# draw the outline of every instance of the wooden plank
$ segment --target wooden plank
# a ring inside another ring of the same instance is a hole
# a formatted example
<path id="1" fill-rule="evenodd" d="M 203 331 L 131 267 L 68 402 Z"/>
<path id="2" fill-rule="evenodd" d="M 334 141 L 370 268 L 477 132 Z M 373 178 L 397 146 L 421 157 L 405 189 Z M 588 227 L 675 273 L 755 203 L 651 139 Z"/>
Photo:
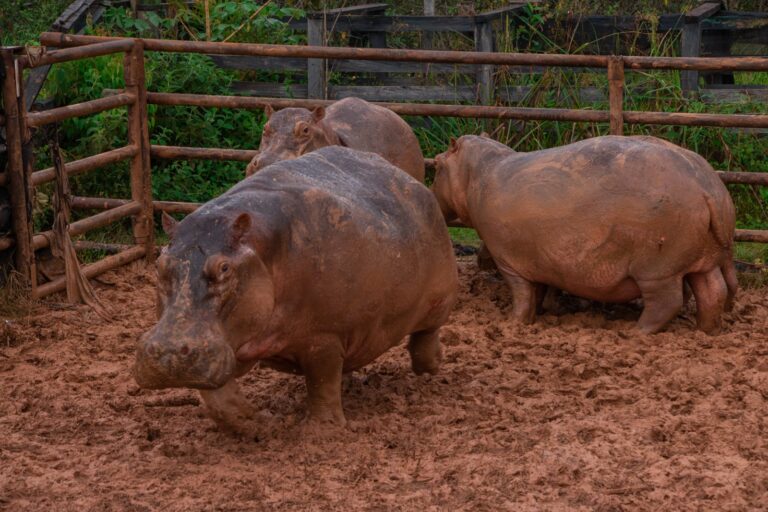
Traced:
<path id="1" fill-rule="evenodd" d="M 481 65 L 476 75 L 476 79 L 478 86 L 478 91 L 479 99 L 482 104 L 488 105 L 493 102 L 493 93 L 494 89 L 493 78 L 494 65 Z M 476 51 L 483 52 L 494 52 L 494 45 L 493 30 L 490 21 L 476 24 L 475 33 L 475 43 Z"/>
<path id="2" fill-rule="evenodd" d="M 768 87 L 759 87 L 751 88 L 743 86 L 722 87 L 724 88 L 708 87 L 700 90 L 700 97 L 703 102 L 711 104 L 724 103 L 763 102 L 768 102 Z"/>
<path id="3" fill-rule="evenodd" d="M 308 98 L 317 99 L 324 99 L 326 94 L 326 61 L 323 59 L 307 59 L 308 93 Z M 309 46 L 325 46 L 325 32 L 324 19 L 307 19 L 307 37 Z"/>
<path id="4" fill-rule="evenodd" d="M 429 50 L 433 48 L 433 39 L 431 33 L 424 31 L 421 36 L 421 48 Z M 435 0 L 423 0 L 423 14 L 426 16 L 434 16 L 436 11 L 435 10 Z"/>
<path id="5" fill-rule="evenodd" d="M 328 24 L 328 29 L 337 32 L 397 32 L 420 31 L 443 32 L 454 32 L 473 33 L 475 22 L 475 16 L 436 16 L 432 17 L 420 16 L 394 16 L 374 15 L 372 16 L 340 16 L 333 19 L 333 23 Z M 303 30 L 307 25 L 302 21 L 289 22 L 290 29 Z"/>
<path id="6" fill-rule="evenodd" d="M 502 18 L 511 14 L 515 14 L 523 10 L 526 5 L 540 3 L 537 1 L 533 1 L 529 2 L 515 2 L 506 6 L 483 12 L 475 16 L 476 22 L 490 22 Z"/>
<path id="7" fill-rule="evenodd" d="M 330 99 L 340 99 L 348 97 L 356 97 L 370 101 L 435 101 L 458 102 L 476 102 L 476 92 L 474 86 L 376 86 L 332 86 L 330 92 Z"/>
<path id="8" fill-rule="evenodd" d="M 332 9 L 320 12 L 311 12 L 307 13 L 307 17 L 318 18 L 322 18 L 323 16 L 330 17 L 334 17 L 338 15 L 360 15 L 372 13 L 383 13 L 388 7 L 388 3 L 373 3 L 369 4 L 361 4 L 363 5 L 345 7 Z"/>
<path id="9" fill-rule="evenodd" d="M 286 84 L 270 82 L 254 82 L 234 81 L 231 87 L 233 92 L 238 95 L 242 95 L 262 97 L 287 98 L 307 98 L 307 84 Z"/>
<path id="10" fill-rule="evenodd" d="M 447 85 L 433 86 L 425 86 L 413 84 L 399 85 L 343 86 L 332 86 L 329 91 L 330 99 L 336 99 L 356 95 L 369 101 L 413 101 L 417 100 L 432 101 L 475 102 L 478 98 L 475 86 L 451 86 Z M 303 84 L 283 84 L 271 82 L 247 82 L 239 81 L 232 84 L 232 91 L 238 95 L 279 98 L 307 98 L 307 86 Z M 502 103 L 514 104 L 526 101 L 534 88 L 530 86 L 515 86 L 513 87 L 499 87 L 495 94 Z M 578 90 L 577 98 L 579 105 L 606 102 L 606 93 L 599 87 L 585 87 Z M 555 100 L 569 104 L 574 101 L 571 93 L 562 92 Z"/>
<path id="11" fill-rule="evenodd" d="M 683 29 L 681 39 L 681 56 L 686 57 L 699 57 L 701 38 L 701 28 L 699 22 L 697 21 L 692 23 L 686 23 Z M 698 79 L 699 75 L 698 71 L 689 70 L 680 72 L 681 88 L 684 94 L 690 94 L 698 91 Z"/>
<path id="12" fill-rule="evenodd" d="M 307 59 L 298 58 L 265 57 L 245 56 L 207 55 L 217 66 L 227 69 L 250 70 L 291 71 L 307 72 Z"/>
<path id="13" fill-rule="evenodd" d="M 685 23 L 696 23 L 717 13 L 722 7 L 721 2 L 709 2 L 703 3 L 685 13 L 684 18 Z"/>

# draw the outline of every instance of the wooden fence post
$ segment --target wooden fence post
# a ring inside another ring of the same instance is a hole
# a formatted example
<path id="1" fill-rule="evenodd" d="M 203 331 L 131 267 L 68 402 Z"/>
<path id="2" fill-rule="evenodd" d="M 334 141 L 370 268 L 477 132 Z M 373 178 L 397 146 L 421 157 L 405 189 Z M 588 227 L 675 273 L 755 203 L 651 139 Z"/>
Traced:
<path id="1" fill-rule="evenodd" d="M 476 80 L 478 84 L 478 94 L 480 102 L 487 105 L 492 103 L 494 96 L 493 65 L 484 64 L 479 66 L 476 76 Z M 493 29 L 490 21 L 483 21 L 477 23 L 475 27 L 475 41 L 476 51 L 481 52 L 494 52 L 494 44 Z"/>
<path id="2" fill-rule="evenodd" d="M 609 84 L 609 103 L 610 135 L 623 135 L 623 100 L 624 78 L 624 68 L 623 57 L 614 55 L 609 59 L 607 72 Z"/>
<path id="3" fill-rule="evenodd" d="M 126 91 L 135 95 L 136 101 L 128 106 L 128 143 L 135 146 L 139 149 L 131 162 L 130 174 L 131 178 L 131 190 L 132 200 L 137 201 L 142 205 L 141 211 L 133 218 L 133 228 L 134 242 L 138 245 L 144 245 L 146 259 L 150 261 L 154 260 L 154 225 L 151 180 L 150 146 L 148 130 L 147 95 L 145 77 L 144 49 L 142 40 L 135 40 L 132 49 L 125 54 L 124 65 L 125 87 Z"/>
<path id="4" fill-rule="evenodd" d="M 327 80 L 326 79 L 326 60 L 322 59 L 307 59 L 308 86 L 307 97 L 311 99 L 326 99 Z M 325 46 L 325 13 L 321 16 L 307 18 L 307 35 L 308 45 L 313 46 Z"/>
<path id="5" fill-rule="evenodd" d="M 421 46 L 422 49 L 433 49 L 433 35 L 430 31 L 424 30 L 422 31 Z M 435 10 L 435 0 L 423 0 L 423 12 L 424 16 L 434 16 L 436 11 Z"/>
<path id="6" fill-rule="evenodd" d="M 686 57 L 697 57 L 700 55 L 701 41 L 701 21 L 718 12 L 722 7 L 720 1 L 704 3 L 684 14 L 684 23 L 681 36 L 681 56 Z M 694 70 L 681 71 L 681 88 L 684 94 L 689 95 L 698 92 L 698 86 L 699 72 Z"/>
<path id="7" fill-rule="evenodd" d="M 14 55 L 14 48 L 1 48 L 3 71 L 3 100 L 5 112 L 7 156 L 8 160 L 7 167 L 12 218 L 16 249 L 14 262 L 17 271 L 27 280 L 27 284 L 34 289 L 36 278 L 35 274 L 34 253 L 32 246 L 31 187 L 30 177 L 26 172 L 23 147 L 25 136 L 22 130 L 23 124 L 20 111 L 24 106 L 22 94 L 22 79 L 17 75 L 21 73 Z"/>

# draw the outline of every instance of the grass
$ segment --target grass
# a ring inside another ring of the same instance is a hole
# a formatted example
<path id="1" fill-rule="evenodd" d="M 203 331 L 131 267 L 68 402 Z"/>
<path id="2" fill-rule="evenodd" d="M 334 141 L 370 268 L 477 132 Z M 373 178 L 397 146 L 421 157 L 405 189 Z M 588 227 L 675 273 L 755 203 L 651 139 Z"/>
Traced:
<path id="1" fill-rule="evenodd" d="M 49 29 L 51 25 L 72 0 L 37 0 L 33 2 L 29 0 L 1 0 L 0 5 L 0 40 L 3 46 L 15 45 L 36 44 L 40 33 Z"/>

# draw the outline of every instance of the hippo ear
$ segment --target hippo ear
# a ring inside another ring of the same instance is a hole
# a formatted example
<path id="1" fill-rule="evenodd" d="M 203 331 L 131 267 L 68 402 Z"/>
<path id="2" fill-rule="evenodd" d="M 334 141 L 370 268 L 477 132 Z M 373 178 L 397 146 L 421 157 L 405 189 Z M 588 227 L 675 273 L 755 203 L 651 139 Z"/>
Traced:
<path id="1" fill-rule="evenodd" d="M 274 113 L 275 112 L 273 108 L 270 104 L 267 104 L 264 109 L 264 113 L 265 113 L 267 119 L 271 118 L 271 117 Z"/>
<path id="2" fill-rule="evenodd" d="M 237 217 L 232 224 L 231 229 L 230 243 L 233 248 L 239 246 L 252 227 L 252 219 L 250 214 L 244 212 Z"/>
<path id="3" fill-rule="evenodd" d="M 179 222 L 164 211 L 161 216 L 161 222 L 163 230 L 171 239 L 173 239 Z"/>
<path id="4" fill-rule="evenodd" d="M 325 108 L 321 106 L 317 107 L 312 110 L 312 118 L 314 122 L 318 122 L 322 120 L 325 116 Z"/>
<path id="5" fill-rule="evenodd" d="M 456 151 L 457 147 L 457 142 L 455 137 L 450 137 L 449 145 L 448 150 L 449 152 L 453 152 Z"/>
<path id="6" fill-rule="evenodd" d="M 483 131 L 482 133 L 481 131 L 480 137 L 488 139 L 490 139 L 492 138 L 490 134 L 487 132 Z"/>

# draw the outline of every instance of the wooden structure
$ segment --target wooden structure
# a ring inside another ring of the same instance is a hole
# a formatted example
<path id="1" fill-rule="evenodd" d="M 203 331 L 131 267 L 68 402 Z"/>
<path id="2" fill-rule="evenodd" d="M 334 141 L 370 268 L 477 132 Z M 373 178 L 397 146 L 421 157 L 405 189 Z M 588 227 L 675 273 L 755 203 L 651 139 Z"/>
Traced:
<path id="1" fill-rule="evenodd" d="M 496 86 L 496 67 L 488 65 L 422 65 L 404 62 L 381 62 L 338 60 L 330 62 L 317 59 L 272 59 L 268 57 L 211 56 L 223 68 L 306 74 L 308 83 L 236 82 L 232 90 L 237 94 L 257 96 L 333 99 L 355 96 L 372 101 L 472 101 L 491 105 L 496 99 L 503 103 L 516 103 L 527 96 L 528 87 L 509 89 Z M 635 47 L 650 48 L 649 33 L 655 30 L 660 38 L 679 32 L 680 55 L 687 57 L 710 56 L 730 56 L 734 45 L 742 43 L 768 45 L 768 13 L 740 13 L 724 10 L 719 1 L 703 3 L 686 13 L 661 16 L 654 28 L 632 16 L 591 16 L 550 20 L 541 28 L 545 35 L 560 33 L 590 54 L 604 55 L 625 54 Z M 496 51 L 497 34 L 501 31 L 514 30 L 521 25 L 525 6 L 536 2 L 517 1 L 503 8 L 473 16 L 442 16 L 426 15 L 434 6 L 432 0 L 425 0 L 425 16 L 384 16 L 387 4 L 369 4 L 308 14 L 306 21 L 288 20 L 292 29 L 307 32 L 308 44 L 317 46 L 327 44 L 333 33 L 344 32 L 351 34 L 350 40 L 377 48 L 386 48 L 388 34 L 413 31 L 422 33 L 422 46 L 432 47 L 432 34 L 436 32 L 462 33 L 473 39 L 477 51 Z M 732 71 L 700 73 L 705 82 L 704 99 L 711 101 L 742 95 L 768 98 L 768 88 L 735 88 Z M 681 72 L 681 87 L 687 95 L 698 93 L 700 72 L 691 70 Z M 329 84 L 328 76 L 335 73 L 345 77 L 363 75 L 371 84 Z M 607 100 L 603 94 L 590 89 L 581 91 L 581 97 L 589 102 Z M 524 69 L 510 69 L 511 72 L 534 73 L 544 72 L 539 65 Z"/>
<path id="2" fill-rule="evenodd" d="M 215 55 L 211 58 L 219 66 L 232 69 L 306 73 L 307 83 L 286 85 L 272 82 L 253 83 L 241 81 L 234 86 L 235 93 L 260 96 L 308 98 L 313 99 L 338 99 L 353 96 L 373 101 L 474 101 L 489 105 L 494 99 L 493 67 L 488 65 L 427 65 L 404 62 L 384 62 L 344 59 L 329 61 L 322 59 L 277 59 L 268 57 L 224 56 Z M 433 33 L 442 32 L 461 33 L 472 39 L 477 51 L 492 52 L 496 50 L 494 27 L 504 28 L 530 1 L 517 1 L 503 8 L 469 16 L 389 16 L 384 14 L 388 4 L 379 3 L 308 13 L 305 21 L 289 20 L 290 28 L 301 31 L 306 30 L 308 45 L 325 46 L 334 33 L 348 33 L 355 44 L 368 45 L 372 48 L 387 48 L 388 34 L 407 32 L 421 32 L 422 43 L 431 46 Z M 465 83 L 454 85 L 437 84 L 423 85 L 420 80 L 407 79 L 403 74 L 418 74 L 424 76 L 466 75 L 473 77 Z M 358 76 L 363 74 L 370 83 L 363 85 L 332 85 L 327 78 L 333 73 Z"/>
<path id="3" fill-rule="evenodd" d="M 114 248 L 118 252 L 84 268 L 85 275 L 90 277 L 137 259 L 153 257 L 153 211 L 191 212 L 200 205 L 193 203 L 154 201 L 151 195 L 151 158 L 200 159 L 249 161 L 257 152 L 246 150 L 158 146 L 149 144 L 147 121 L 147 104 L 231 108 L 263 109 L 267 104 L 277 108 L 293 106 L 311 107 L 330 104 L 327 99 L 288 99 L 147 92 L 144 74 L 144 51 L 180 52 L 235 56 L 316 59 L 328 59 L 491 66 L 542 66 L 603 68 L 609 73 L 610 110 L 586 110 L 416 103 L 380 103 L 400 115 L 461 117 L 609 123 L 613 134 L 622 134 L 624 124 L 644 124 L 768 128 L 768 115 L 643 112 L 623 110 L 622 99 L 625 72 L 652 69 L 674 69 L 686 71 L 768 71 L 768 58 L 753 57 L 733 58 L 622 57 L 618 56 L 529 54 L 272 45 L 115 38 L 45 33 L 40 37 L 43 45 L 60 48 L 32 58 L 13 48 L 2 48 L 4 122 L 8 136 L 9 161 L 6 171 L 0 175 L 0 185 L 10 188 L 13 213 L 14 237 L 0 237 L 0 247 L 16 247 L 16 269 L 28 278 L 34 296 L 39 297 L 62 290 L 65 285 L 64 278 L 39 285 L 35 281 L 35 251 L 48 246 L 47 233 L 34 233 L 31 216 L 31 196 L 35 186 L 55 179 L 54 169 L 34 170 L 30 156 L 31 131 L 40 126 L 115 108 L 128 107 L 129 138 L 125 146 L 65 164 L 67 175 L 74 175 L 122 160 L 131 160 L 131 197 L 118 199 L 78 197 L 72 198 L 72 207 L 103 211 L 69 224 L 72 237 L 129 216 L 133 219 L 134 245 Z M 111 96 L 40 112 L 28 112 L 21 85 L 24 70 L 67 61 L 123 52 L 126 88 Z M 720 172 L 723 182 L 768 186 L 768 173 Z M 768 243 L 768 231 L 737 229 L 736 240 Z"/>

